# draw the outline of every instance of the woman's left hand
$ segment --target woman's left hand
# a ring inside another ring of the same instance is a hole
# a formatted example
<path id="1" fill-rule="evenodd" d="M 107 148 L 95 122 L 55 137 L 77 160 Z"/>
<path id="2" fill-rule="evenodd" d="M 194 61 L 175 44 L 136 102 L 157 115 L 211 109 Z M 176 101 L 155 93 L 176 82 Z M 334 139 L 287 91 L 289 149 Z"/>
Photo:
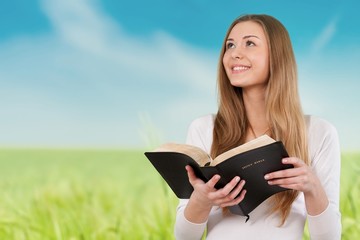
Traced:
<path id="1" fill-rule="evenodd" d="M 268 182 L 269 185 L 278 185 L 285 188 L 296 190 L 306 193 L 311 193 L 315 191 L 318 186 L 319 181 L 317 177 L 309 166 L 304 163 L 301 159 L 292 157 L 282 159 L 282 164 L 293 164 L 294 168 L 287 169 L 274 172 L 266 174 L 265 178 Z"/>
<path id="2" fill-rule="evenodd" d="M 283 164 L 292 164 L 294 168 L 287 169 L 269 173 L 264 176 L 270 185 L 278 185 L 285 188 L 296 190 L 300 191 L 304 193 L 305 203 L 308 214 L 313 215 L 317 215 L 321 213 L 325 210 L 328 205 L 328 199 L 320 181 L 318 177 L 309 166 L 304 163 L 301 159 L 292 157 L 282 159 Z"/>

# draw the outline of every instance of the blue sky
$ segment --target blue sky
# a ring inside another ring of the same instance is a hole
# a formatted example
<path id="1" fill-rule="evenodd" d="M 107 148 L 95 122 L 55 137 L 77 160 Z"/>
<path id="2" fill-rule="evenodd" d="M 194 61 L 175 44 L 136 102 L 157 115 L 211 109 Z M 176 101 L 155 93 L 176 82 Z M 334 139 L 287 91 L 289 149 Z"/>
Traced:
<path id="1" fill-rule="evenodd" d="M 304 111 L 324 118 L 334 124 L 338 130 L 343 150 L 360 150 L 360 144 L 356 137 L 360 132 L 360 78 L 360 31 L 359 2 L 354 0 L 334 1 L 287 1 L 283 0 L 265 1 L 245 1 L 163 0 L 150 1 L 72 0 L 13 0 L 0 2 L 0 146 L 91 147 L 149 147 L 168 141 L 184 142 L 188 125 L 195 117 L 216 112 L 216 65 L 221 43 L 228 26 L 234 18 L 245 13 L 265 13 L 278 18 L 287 28 L 290 34 L 298 64 L 300 90 Z"/>

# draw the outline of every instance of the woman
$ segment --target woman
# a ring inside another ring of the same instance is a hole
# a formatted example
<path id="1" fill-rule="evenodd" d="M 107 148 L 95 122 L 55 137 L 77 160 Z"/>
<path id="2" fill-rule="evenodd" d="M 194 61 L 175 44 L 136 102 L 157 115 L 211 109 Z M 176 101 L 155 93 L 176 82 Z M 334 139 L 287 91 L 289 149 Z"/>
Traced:
<path id="1" fill-rule="evenodd" d="M 271 184 L 282 186 L 291 190 L 279 193 L 268 199 L 251 212 L 251 219 L 246 223 L 243 216 L 233 215 L 225 208 L 237 204 L 246 198 L 246 182 L 237 176 L 223 188 L 218 190 L 213 188 L 220 177 L 216 175 L 206 183 L 196 177 L 190 166 L 186 167 L 189 179 L 194 189 L 190 199 L 180 199 L 175 226 L 175 239 L 200 239 L 205 231 L 208 239 L 302 239 L 306 218 L 311 239 L 341 239 L 341 217 L 339 209 L 340 153 L 337 133 L 333 126 L 320 118 L 303 115 L 298 94 L 296 64 L 289 36 L 283 25 L 273 17 L 265 15 L 246 15 L 237 19 L 231 24 L 224 40 L 218 66 L 219 109 L 216 115 L 208 115 L 194 120 L 189 128 L 187 143 L 200 147 L 208 152 L 214 157 L 232 148 L 265 134 L 283 142 L 291 157 L 283 159 L 283 163 L 292 164 L 294 168 L 266 174 L 265 179 Z"/>

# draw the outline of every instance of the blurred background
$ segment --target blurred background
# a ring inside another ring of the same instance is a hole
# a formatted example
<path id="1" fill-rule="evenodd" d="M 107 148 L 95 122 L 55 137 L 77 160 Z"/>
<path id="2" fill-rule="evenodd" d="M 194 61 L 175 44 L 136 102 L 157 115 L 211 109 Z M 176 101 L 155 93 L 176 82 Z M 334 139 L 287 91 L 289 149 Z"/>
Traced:
<path id="1" fill-rule="evenodd" d="M 359 92 L 360 88 L 360 32 L 359 1 L 352 0 L 336 1 L 287 1 L 283 0 L 265 1 L 244 1 L 166 0 L 144 1 L 80 0 L 13 0 L 0 2 L 0 146 L 118 147 L 141 148 L 149 143 L 149 130 L 156 132 L 158 141 L 184 141 L 188 124 L 197 117 L 217 110 L 216 82 L 216 65 L 222 41 L 229 24 L 239 15 L 247 13 L 266 13 L 279 19 L 289 31 L 298 63 L 299 82 L 304 111 L 325 118 L 338 128 L 343 150 L 357 150 L 360 146 L 357 136 L 360 132 Z"/>
<path id="2" fill-rule="evenodd" d="M 0 214 L 0 239 L 32 240 L 43 239 L 84 239 L 88 240 L 137 239 L 173 239 L 173 228 L 177 199 L 143 154 L 144 150 L 166 141 L 184 142 L 188 126 L 193 119 L 217 111 L 216 76 L 217 61 L 223 38 L 230 23 L 242 13 L 264 13 L 274 16 L 282 22 L 290 33 L 298 65 L 300 93 L 305 112 L 327 119 L 337 128 L 341 142 L 342 156 L 340 203 L 343 228 L 342 239 L 360 239 L 360 204 L 360 142 L 357 138 L 360 132 L 360 78 L 360 27 L 360 1 L 350 0 L 337 1 L 233 0 L 224 1 L 188 0 L 121 1 L 107 0 L 13 0 L 0 2 Z M 305 230 L 304 239 L 310 239 Z"/>

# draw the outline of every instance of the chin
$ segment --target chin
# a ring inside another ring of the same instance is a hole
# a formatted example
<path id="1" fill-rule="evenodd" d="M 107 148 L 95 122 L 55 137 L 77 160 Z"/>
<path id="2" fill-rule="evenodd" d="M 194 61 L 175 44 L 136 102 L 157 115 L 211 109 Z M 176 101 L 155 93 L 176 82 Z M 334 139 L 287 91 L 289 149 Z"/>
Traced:
<path id="1" fill-rule="evenodd" d="M 230 84 L 235 87 L 242 87 L 246 86 L 246 83 L 245 85 L 243 81 L 238 81 L 234 80 L 236 81 L 230 81 Z"/>

